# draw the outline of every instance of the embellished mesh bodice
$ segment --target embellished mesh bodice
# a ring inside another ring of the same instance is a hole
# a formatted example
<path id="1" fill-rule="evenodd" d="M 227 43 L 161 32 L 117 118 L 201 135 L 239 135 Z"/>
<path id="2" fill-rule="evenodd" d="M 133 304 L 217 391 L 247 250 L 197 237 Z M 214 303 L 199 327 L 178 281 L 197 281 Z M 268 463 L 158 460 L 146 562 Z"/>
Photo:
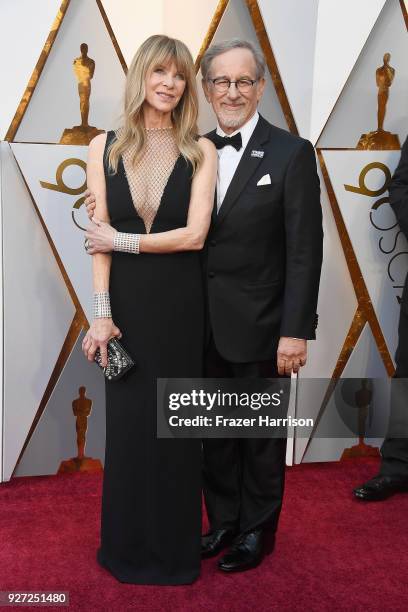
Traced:
<path id="1" fill-rule="evenodd" d="M 143 154 L 135 165 L 131 164 L 135 149 L 131 146 L 122 156 L 125 170 L 134 206 L 138 214 L 143 220 L 147 234 L 150 232 L 162 198 L 163 192 L 180 152 L 177 146 L 173 128 L 146 128 L 146 144 Z"/>

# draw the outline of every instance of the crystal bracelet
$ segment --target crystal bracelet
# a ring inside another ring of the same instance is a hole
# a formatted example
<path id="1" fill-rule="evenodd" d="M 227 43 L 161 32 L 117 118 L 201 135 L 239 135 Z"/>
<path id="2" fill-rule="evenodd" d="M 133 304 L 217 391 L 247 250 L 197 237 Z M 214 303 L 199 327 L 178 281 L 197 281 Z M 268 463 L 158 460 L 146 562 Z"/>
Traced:
<path id="1" fill-rule="evenodd" d="M 109 292 L 106 291 L 102 292 L 95 292 L 94 295 L 93 312 L 94 318 L 102 318 L 106 317 L 108 318 L 112 318 Z"/>
<path id="2" fill-rule="evenodd" d="M 114 251 L 118 251 L 136 254 L 139 254 L 140 234 L 136 234 L 120 232 L 116 232 L 114 237 L 113 248 Z"/>

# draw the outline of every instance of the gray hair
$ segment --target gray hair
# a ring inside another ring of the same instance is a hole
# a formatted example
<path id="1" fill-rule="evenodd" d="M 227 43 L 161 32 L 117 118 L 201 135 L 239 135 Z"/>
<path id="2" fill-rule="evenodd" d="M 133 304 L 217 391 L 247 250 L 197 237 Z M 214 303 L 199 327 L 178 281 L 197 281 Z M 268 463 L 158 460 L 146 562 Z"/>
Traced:
<path id="1" fill-rule="evenodd" d="M 252 52 L 256 65 L 256 78 L 258 79 L 264 77 L 265 71 L 265 60 L 263 54 L 257 49 L 254 46 L 251 42 L 237 38 L 234 38 L 226 40 L 214 44 L 209 47 L 203 56 L 201 62 L 201 69 L 202 77 L 205 81 L 208 77 L 212 60 L 217 56 L 222 54 L 230 50 L 239 48 L 246 49 Z"/>

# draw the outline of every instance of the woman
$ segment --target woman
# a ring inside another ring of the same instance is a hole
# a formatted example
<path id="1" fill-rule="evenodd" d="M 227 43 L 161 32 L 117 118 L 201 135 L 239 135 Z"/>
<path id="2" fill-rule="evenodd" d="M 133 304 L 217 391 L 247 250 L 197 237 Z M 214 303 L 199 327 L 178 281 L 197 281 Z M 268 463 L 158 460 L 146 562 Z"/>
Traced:
<path id="1" fill-rule="evenodd" d="M 156 378 L 161 377 L 193 377 L 202 375 L 204 307 L 200 254 L 209 227 L 215 189 L 217 157 L 213 144 L 205 138 L 198 138 L 196 124 L 198 107 L 194 66 L 190 52 L 181 41 L 158 35 L 146 39 L 137 52 L 129 69 L 126 82 L 123 124 L 118 131 L 97 136 L 90 144 L 87 170 L 88 188 L 96 195 L 96 207 L 91 228 L 86 232 L 88 252 L 93 255 L 94 319 L 83 341 L 83 352 L 92 361 L 99 347 L 103 366 L 107 363 L 107 341 L 115 336 L 120 338 L 137 365 L 117 382 L 106 381 L 106 444 L 101 523 L 101 544 L 97 554 L 97 560 L 122 582 L 173 585 L 193 582 L 199 576 L 201 516 L 201 452 L 199 439 L 156 439 Z"/>

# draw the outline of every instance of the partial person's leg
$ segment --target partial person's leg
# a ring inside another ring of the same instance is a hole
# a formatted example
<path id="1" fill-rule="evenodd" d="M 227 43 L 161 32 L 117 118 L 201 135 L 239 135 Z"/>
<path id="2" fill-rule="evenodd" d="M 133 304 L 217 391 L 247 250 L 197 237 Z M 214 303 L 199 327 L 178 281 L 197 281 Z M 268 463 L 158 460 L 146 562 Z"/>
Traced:
<path id="1" fill-rule="evenodd" d="M 286 450 L 286 438 L 247 438 L 241 440 L 242 452 L 242 470 L 240 520 L 239 531 L 243 533 L 259 528 L 266 530 L 272 534 L 276 531 L 282 504 L 284 485 Z M 263 362 L 247 364 L 231 364 L 235 377 L 244 378 L 279 378 L 276 365 L 272 360 Z"/>
<path id="2" fill-rule="evenodd" d="M 286 438 L 246 438 L 240 440 L 242 457 L 241 498 L 239 534 L 229 550 L 219 561 L 219 567 L 222 571 L 229 572 L 242 571 L 257 566 L 262 560 L 265 552 L 272 550 L 283 498 L 285 471 L 286 445 Z M 236 378 L 278 378 L 275 362 L 269 361 L 265 362 L 244 364 L 230 364 Z"/>
<path id="3" fill-rule="evenodd" d="M 381 462 L 379 474 L 354 490 L 354 494 L 357 499 L 368 501 L 379 501 L 387 498 L 394 493 L 408 490 L 408 437 L 397 437 L 386 437 L 381 448 Z M 390 426 L 402 419 L 404 423 L 402 428 L 406 433 L 407 429 L 406 421 L 408 417 L 408 379 L 408 358 L 408 313 L 401 308 L 398 332 L 399 337 L 398 346 L 395 357 L 396 361 L 395 386 L 392 390 L 391 395 Z M 406 415 L 403 414 L 406 409 Z"/>
<path id="4" fill-rule="evenodd" d="M 380 475 L 389 476 L 395 478 L 408 479 L 408 437 L 403 437 L 399 438 L 393 437 L 388 437 L 384 440 L 381 450 L 382 462 L 381 460 Z M 397 351 L 395 356 L 397 365 L 395 375 L 395 379 L 408 379 L 408 313 L 401 309 L 401 313 L 399 323 L 399 341 Z M 401 413 L 401 409 L 406 410 L 406 419 L 408 419 L 408 380 L 398 380 L 395 386 L 394 397 L 391 402 L 391 410 L 396 410 L 398 420 L 405 417 Z M 402 429 L 406 432 L 406 420 L 402 425 Z"/>
<path id="5" fill-rule="evenodd" d="M 240 533 L 247 532 L 260 527 L 272 535 L 276 532 L 282 505 L 285 474 L 286 438 L 265 438 L 263 439 L 248 439 L 242 440 L 244 445 L 240 524 L 239 529 Z"/>
<path id="6" fill-rule="evenodd" d="M 234 439 L 204 438 L 203 443 L 203 486 L 205 502 L 210 525 L 210 532 L 225 530 L 232 533 L 236 532 L 239 522 L 240 496 L 240 461 L 238 441 Z M 205 373 L 207 378 L 229 378 L 232 374 L 228 364 L 218 352 L 212 337 L 205 358 Z"/>

